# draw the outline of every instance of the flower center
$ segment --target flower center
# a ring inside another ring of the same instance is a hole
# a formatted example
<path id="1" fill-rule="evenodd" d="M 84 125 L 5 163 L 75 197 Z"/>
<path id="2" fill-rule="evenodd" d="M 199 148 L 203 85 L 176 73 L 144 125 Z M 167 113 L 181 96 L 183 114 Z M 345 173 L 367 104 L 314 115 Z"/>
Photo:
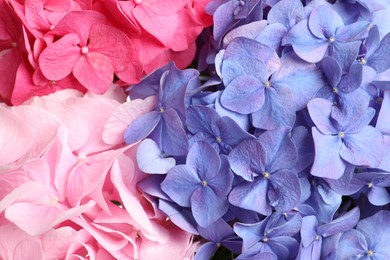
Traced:
<path id="1" fill-rule="evenodd" d="M 270 240 L 266 237 L 265 237 L 260 241 L 264 242 L 268 242 Z"/>
<path id="2" fill-rule="evenodd" d="M 315 240 L 320 240 L 320 235 L 316 235 Z"/>
<path id="3" fill-rule="evenodd" d="M 338 133 L 338 135 L 341 139 L 345 137 L 345 133 L 341 131 Z"/>
<path id="4" fill-rule="evenodd" d="M 88 47 L 85 46 L 81 48 L 81 53 L 83 54 L 87 54 L 89 50 L 88 51 Z"/>
<path id="5" fill-rule="evenodd" d="M 269 81 L 266 81 L 264 84 L 265 89 L 266 88 L 269 88 L 271 85 Z"/>
<path id="6" fill-rule="evenodd" d="M 373 187 L 373 183 L 371 182 L 370 182 L 367 184 L 368 188 L 372 188 Z"/>
<path id="7" fill-rule="evenodd" d="M 366 64 L 367 61 L 366 60 L 364 57 L 362 57 L 358 59 L 358 62 L 362 65 Z"/>
<path id="8" fill-rule="evenodd" d="M 52 30 L 55 28 L 55 25 L 51 25 L 49 29 Z"/>
<path id="9" fill-rule="evenodd" d="M 12 47 L 15 48 L 18 46 L 17 42 L 13 41 L 15 42 L 11 42 Z"/>
<path id="10" fill-rule="evenodd" d="M 160 107 L 159 110 L 160 113 L 163 113 L 165 111 L 163 107 Z"/>
<path id="11" fill-rule="evenodd" d="M 270 175 L 270 173 L 266 171 L 264 173 L 263 171 L 263 176 L 265 179 L 269 179 Z"/>
<path id="12" fill-rule="evenodd" d="M 87 154 L 83 152 L 82 152 L 78 154 L 78 161 L 81 162 L 85 162 L 86 157 L 87 159 Z"/>
<path id="13" fill-rule="evenodd" d="M 374 251 L 372 250 L 368 250 L 367 252 L 367 256 L 373 256 L 374 255 Z"/>
<path id="14" fill-rule="evenodd" d="M 334 88 L 333 86 L 332 91 L 334 94 L 338 94 L 339 91 L 338 90 L 335 86 Z"/>
<path id="15" fill-rule="evenodd" d="M 328 39 L 329 43 L 331 43 L 335 42 L 335 38 L 333 37 L 329 37 Z"/>
<path id="16" fill-rule="evenodd" d="M 217 136 L 219 137 L 216 137 L 216 141 L 219 143 L 223 142 L 222 141 L 221 137 Z"/>
<path id="17" fill-rule="evenodd" d="M 202 186 L 205 187 L 207 186 L 207 183 L 204 179 L 201 183 Z"/>

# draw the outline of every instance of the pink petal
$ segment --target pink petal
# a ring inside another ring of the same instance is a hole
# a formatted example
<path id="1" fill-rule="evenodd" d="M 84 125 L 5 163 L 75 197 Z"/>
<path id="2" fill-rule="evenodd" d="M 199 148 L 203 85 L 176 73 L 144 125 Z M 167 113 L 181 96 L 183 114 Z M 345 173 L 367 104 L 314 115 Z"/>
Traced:
<path id="1" fill-rule="evenodd" d="M 48 112 L 40 108 L 31 106 L 16 106 L 12 108 L 13 112 L 18 116 L 20 120 L 28 125 L 31 130 L 31 138 L 34 142 L 29 152 L 29 158 L 39 157 L 46 151 L 56 137 L 58 128 L 60 123 L 58 119 Z"/>
<path id="2" fill-rule="evenodd" d="M 52 33 L 56 35 L 63 36 L 67 34 L 77 34 L 83 46 L 87 45 L 87 42 L 91 28 L 94 24 L 101 23 L 105 23 L 106 21 L 104 15 L 98 12 L 94 11 L 86 10 L 81 11 L 72 11 L 66 14 L 60 22 L 56 26 Z"/>
<path id="3" fill-rule="evenodd" d="M 6 165 L 11 163 L 15 161 L 20 158 L 29 151 L 33 144 L 32 133 L 27 125 L 23 122 L 14 114 L 9 110 L 3 107 L 0 107 L 0 165 Z"/>
<path id="4" fill-rule="evenodd" d="M 113 27 L 107 25 L 101 24 L 96 24 L 91 28 L 90 35 L 90 42 L 88 47 L 91 52 L 97 52 L 106 56 L 109 58 L 113 67 L 114 71 L 120 71 L 125 69 L 126 65 L 131 62 L 131 60 L 134 55 L 134 51 L 133 46 L 130 41 L 125 34 L 121 31 Z"/>
<path id="5" fill-rule="evenodd" d="M 174 14 L 178 12 L 182 9 L 183 9 L 187 2 L 186 0 L 172 0 L 168 1 L 154 0 L 143 0 L 141 4 L 139 5 L 142 5 L 146 7 L 156 14 L 159 15 L 166 16 Z"/>
<path id="6" fill-rule="evenodd" d="M 51 199 L 47 194 L 46 187 L 42 184 L 38 182 L 28 182 L 18 187 L 6 196 L 0 201 L 0 212 L 5 210 L 14 203 L 22 202 L 32 202 L 40 204 L 46 204 L 50 203 Z"/>
<path id="7" fill-rule="evenodd" d="M 140 254 L 140 259 L 165 259 L 163 258 L 172 259 L 183 259 L 186 255 L 188 249 L 191 242 L 191 234 L 188 233 L 181 230 L 169 221 L 164 226 L 168 231 L 169 236 L 166 242 L 152 241 L 144 238 L 140 244 L 139 250 Z"/>
<path id="8" fill-rule="evenodd" d="M 26 0 L 25 3 L 25 18 L 28 25 L 32 28 L 40 30 L 47 28 L 47 30 L 50 26 L 49 22 L 47 19 L 44 8 L 44 4 L 42 0 Z"/>
<path id="9" fill-rule="evenodd" d="M 124 142 L 124 133 L 127 127 L 136 119 L 142 115 L 146 113 L 151 111 L 155 106 L 157 101 L 156 97 L 152 96 L 143 100 L 139 99 L 133 100 L 129 102 L 124 103 L 117 107 L 105 124 L 103 134 L 103 141 L 107 143 L 112 145 L 121 144 Z"/>
<path id="10" fill-rule="evenodd" d="M 70 227 L 66 226 L 55 229 L 50 230 L 43 235 L 41 240 L 42 244 L 42 248 L 46 259 L 65 259 L 68 249 L 73 242 L 77 233 L 77 231 Z"/>
<path id="11" fill-rule="evenodd" d="M 102 54 L 94 52 L 95 53 L 89 53 L 80 57 L 73 69 L 73 74 L 78 81 L 86 88 L 91 91 L 97 94 L 102 94 L 106 92 L 109 88 L 113 80 L 113 76 L 114 70 L 110 59 L 106 56 Z"/>
<path id="12" fill-rule="evenodd" d="M 44 76 L 50 80 L 60 80 L 64 78 L 71 73 L 73 68 L 76 64 L 76 62 L 80 59 L 81 55 L 80 49 L 77 45 L 80 41 L 79 37 L 75 34 L 67 34 L 59 40 L 51 44 L 45 49 L 42 52 L 39 58 L 39 64 L 42 72 Z"/>
<path id="13" fill-rule="evenodd" d="M 37 205 L 30 203 L 22 202 L 11 205 L 13 206 L 8 207 L 5 213 L 5 217 L 27 233 L 33 236 L 42 234 L 50 230 L 50 229 L 66 220 L 78 215 L 87 210 L 91 208 L 95 203 L 91 201 L 84 205 L 66 210 L 61 207 L 55 205 L 56 202 L 54 200 L 53 204 L 43 205 Z M 19 213 L 23 212 L 23 214 Z"/>
<path id="14" fill-rule="evenodd" d="M 49 10 L 53 12 L 64 12 L 70 10 L 72 2 L 71 0 L 47 0 L 44 5 L 45 9 Z"/>
<path id="15" fill-rule="evenodd" d="M 174 39 L 169 46 L 173 51 L 183 51 L 189 48 L 195 41 L 197 37 L 201 32 L 203 28 L 195 21 L 191 15 L 188 10 L 184 9 L 177 13 L 178 19 L 178 23 L 174 35 Z"/>
<path id="16" fill-rule="evenodd" d="M 169 16 L 164 16 L 155 14 L 149 9 L 140 5 L 134 8 L 132 13 L 137 21 L 146 31 L 152 35 L 157 39 L 165 46 L 169 46 L 173 40 L 176 29 L 179 22 L 179 18 L 177 14 L 173 14 Z"/>
<path id="17" fill-rule="evenodd" d="M 32 237 L 27 234 L 20 229 L 13 225 L 9 224 L 10 225 L 0 226 L 0 234 L 7 234 L 0 236 L 0 259 L 15 259 L 22 260 L 24 259 L 39 260 L 43 259 L 43 255 L 40 242 L 38 238 Z"/>
<path id="18" fill-rule="evenodd" d="M 80 158 L 79 162 L 72 170 L 69 174 L 67 185 L 67 190 L 68 200 L 71 206 L 75 206 L 80 204 L 82 198 L 88 195 L 92 192 L 104 181 L 109 170 L 113 162 L 127 147 L 121 149 L 115 150 L 111 150 L 101 153 L 95 155 L 87 156 L 84 158 Z"/>
<path id="19" fill-rule="evenodd" d="M 19 66 L 22 60 L 20 52 L 16 49 L 8 49 L 0 51 L 0 76 L 1 74 L 0 81 L 0 99 L 4 98 L 9 101 L 11 97 L 15 82 L 16 78 L 16 74 Z"/>
<path id="20" fill-rule="evenodd" d="M 111 180 L 115 186 L 118 191 L 124 206 L 127 211 L 134 221 L 139 225 L 137 228 L 141 229 L 143 234 L 156 235 L 153 227 L 149 218 L 140 202 L 137 192 L 134 190 L 130 190 L 126 184 L 131 182 L 132 177 L 134 173 L 134 169 L 133 162 L 130 158 L 125 156 L 121 156 L 118 160 L 114 162 L 111 171 Z"/>

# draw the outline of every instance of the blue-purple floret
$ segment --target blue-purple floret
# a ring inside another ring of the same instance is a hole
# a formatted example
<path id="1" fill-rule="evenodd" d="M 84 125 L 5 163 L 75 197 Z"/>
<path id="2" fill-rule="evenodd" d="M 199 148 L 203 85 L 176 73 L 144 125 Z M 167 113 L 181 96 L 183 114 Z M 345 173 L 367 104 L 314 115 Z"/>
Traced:
<path id="1" fill-rule="evenodd" d="M 128 144 L 150 138 L 157 145 L 153 167 L 147 167 L 147 154 L 137 153 L 137 158 L 150 175 L 137 185 L 177 226 L 193 234 L 200 244 L 195 260 L 209 259 L 222 247 L 230 251 L 239 259 L 390 259 L 390 26 L 386 20 L 390 15 L 390 2 L 382 0 L 337 1 L 333 4 L 323 1 L 284 0 L 280 1 L 240 0 L 211 0 L 206 9 L 214 18 L 214 27 L 205 30 L 199 41 L 197 66 L 202 70 L 188 69 L 181 70 L 171 63 L 155 71 L 138 84 L 128 88 L 129 98 L 134 99 L 156 96 L 157 104 L 154 110 L 145 114 L 128 126 L 123 137 Z"/>

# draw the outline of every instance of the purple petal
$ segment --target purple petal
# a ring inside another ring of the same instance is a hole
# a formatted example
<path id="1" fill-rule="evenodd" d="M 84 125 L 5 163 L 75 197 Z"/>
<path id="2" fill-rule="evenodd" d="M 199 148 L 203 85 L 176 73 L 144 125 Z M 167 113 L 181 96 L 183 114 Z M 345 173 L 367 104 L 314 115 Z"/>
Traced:
<path id="1" fill-rule="evenodd" d="M 275 23 L 280 23 L 284 25 L 288 30 L 292 27 L 299 22 L 304 19 L 304 9 L 302 4 L 301 1 L 295 0 L 282 0 L 274 5 L 269 12 L 267 17 L 270 24 Z"/>
<path id="2" fill-rule="evenodd" d="M 325 135 L 322 134 L 313 126 L 312 131 L 315 147 L 315 157 L 313 165 L 311 169 L 311 174 L 315 176 L 328 178 L 331 179 L 337 179 L 341 177 L 345 170 L 346 164 L 340 157 L 339 152 L 343 144 L 341 139 L 339 136 Z"/>
<path id="3" fill-rule="evenodd" d="M 360 216 L 360 210 L 357 206 L 355 208 L 347 212 L 347 213 L 333 221 L 329 223 L 321 225 L 318 229 L 318 234 L 319 234 L 326 237 L 334 235 L 341 232 L 345 232 L 350 230 L 358 223 Z"/>
<path id="4" fill-rule="evenodd" d="M 222 77 L 224 85 L 227 86 L 236 78 L 240 76 L 250 76 L 254 77 L 260 81 L 265 82 L 268 77 L 267 73 L 267 69 L 264 63 L 258 60 L 253 57 L 242 56 L 238 53 L 233 56 L 225 58 L 223 61 L 222 70 Z"/>
<path id="5" fill-rule="evenodd" d="M 376 206 L 383 206 L 389 203 L 390 201 L 390 195 L 387 191 L 386 188 L 382 187 L 373 186 L 369 188 L 367 192 L 367 196 L 370 203 Z"/>
<path id="6" fill-rule="evenodd" d="M 337 255 L 337 259 L 345 259 L 352 258 L 359 255 L 363 255 L 366 253 L 367 247 L 367 243 L 363 235 L 359 231 L 355 230 L 350 230 L 342 235 L 340 238 L 338 246 L 336 253 Z"/>
<path id="7" fill-rule="evenodd" d="M 370 56 L 366 64 L 372 67 L 379 73 L 383 72 L 390 68 L 390 59 L 386 58 L 390 56 L 390 33 L 389 33 L 381 40 L 380 45 L 373 55 Z"/>
<path id="8" fill-rule="evenodd" d="M 270 187 L 267 194 L 269 200 L 271 204 L 276 210 L 285 211 L 290 210 L 298 204 L 301 194 L 300 188 L 300 184 L 299 180 L 297 176 L 294 172 L 287 170 L 280 170 L 280 171 L 273 173 L 269 179 Z"/>
<path id="9" fill-rule="evenodd" d="M 220 120 L 220 116 L 218 114 L 215 110 L 208 107 L 202 106 L 194 106 L 187 109 L 187 115 L 186 122 L 188 130 L 192 133 L 195 134 L 199 132 L 203 132 L 211 134 L 213 134 L 211 130 L 212 130 L 214 125 Z"/>
<path id="10" fill-rule="evenodd" d="M 295 164 L 298 156 L 296 147 L 292 141 L 290 135 L 291 127 L 281 127 L 274 130 L 270 130 L 265 132 L 258 137 L 258 141 L 262 144 L 266 151 L 267 158 L 266 167 L 269 172 L 274 172 L 280 169 L 288 169 L 292 168 Z"/>
<path id="11" fill-rule="evenodd" d="M 359 40 L 366 38 L 369 31 L 369 27 L 370 23 L 367 21 L 358 21 L 356 22 L 351 24 L 340 26 L 337 30 L 336 35 L 336 39 L 341 42 L 349 42 Z"/>
<path id="12" fill-rule="evenodd" d="M 169 169 L 170 169 L 176 165 L 175 159 L 171 157 L 167 157 L 163 156 L 162 152 L 158 146 L 153 140 L 149 139 L 144 139 L 138 147 L 136 156 L 138 165 L 141 170 L 146 173 L 157 174 L 163 174 L 167 173 Z"/>
<path id="13" fill-rule="evenodd" d="M 388 253 L 388 241 L 390 241 L 390 234 L 389 230 L 390 222 L 390 212 L 382 210 L 378 212 L 374 215 L 368 218 L 361 220 L 357 225 L 356 229 L 362 233 L 366 239 L 369 246 L 374 245 L 378 252 L 382 251 L 382 253 Z"/>
<path id="14" fill-rule="evenodd" d="M 212 189 L 206 186 L 199 188 L 192 194 L 191 199 L 191 206 L 194 218 L 200 226 L 205 227 L 209 226 L 223 216 L 228 210 L 229 204 L 226 198 L 222 198 L 217 195 Z"/>
<path id="15" fill-rule="evenodd" d="M 272 87 L 268 87 L 270 88 L 265 89 L 265 101 L 262 107 L 257 111 L 252 114 L 252 122 L 254 127 L 268 130 L 277 128 L 281 126 L 293 126 L 296 117 L 295 110 L 295 106 L 292 94 L 288 88 L 281 87 L 276 89 Z"/>
<path id="16" fill-rule="evenodd" d="M 282 39 L 287 32 L 287 30 L 285 26 L 281 24 L 277 23 L 273 24 L 270 24 L 263 29 L 256 37 L 255 40 L 261 43 L 269 46 L 279 52 L 279 50 L 281 45 Z"/>
<path id="17" fill-rule="evenodd" d="M 341 147 L 340 152 L 340 156 L 345 160 L 353 164 L 357 165 L 361 165 L 373 167 L 377 167 L 381 162 L 384 148 L 382 135 L 380 131 L 376 129 L 371 126 L 367 126 L 358 133 L 346 135 L 343 141 L 344 143 Z"/>
<path id="18" fill-rule="evenodd" d="M 321 38 L 325 38 L 334 37 L 336 34 L 336 29 L 340 26 L 344 25 L 343 21 L 339 14 L 330 7 L 325 5 L 320 5 L 315 8 L 311 13 L 309 18 L 309 22 L 308 22 L 310 30 L 316 37 Z"/>
<path id="19" fill-rule="evenodd" d="M 257 79 L 251 76 L 239 76 L 232 80 L 225 90 L 223 92 L 221 96 L 221 103 L 224 107 L 241 114 L 249 114 L 254 112 L 258 110 L 263 106 L 264 102 L 264 87 L 262 83 Z"/>
<path id="20" fill-rule="evenodd" d="M 227 196 L 229 193 L 232 187 L 233 179 L 234 177 L 232 171 L 230 170 L 230 166 L 226 155 L 221 155 L 221 167 L 218 173 L 212 179 L 208 179 L 208 183 L 211 188 L 215 191 L 217 195 L 222 196 Z"/>
<path id="21" fill-rule="evenodd" d="M 196 252 L 194 259 L 195 260 L 211 259 L 211 258 L 218 249 L 218 247 L 216 243 L 211 242 L 207 242 L 199 247 Z"/>
<path id="22" fill-rule="evenodd" d="M 295 167 L 296 171 L 299 172 L 303 171 L 306 168 L 311 164 L 313 163 L 314 159 L 314 143 L 311 135 L 308 131 L 304 126 L 298 126 L 293 128 L 291 135 L 292 140 L 294 144 L 297 149 L 298 155 L 297 163 Z"/>
<path id="23" fill-rule="evenodd" d="M 264 227 L 265 229 L 266 220 L 256 223 L 251 224 L 245 223 L 240 223 L 236 222 L 233 226 L 234 231 L 237 235 L 243 239 L 243 251 L 245 251 L 254 245 L 263 238 L 263 234 L 265 233 Z"/>
<path id="24" fill-rule="evenodd" d="M 309 101 L 307 108 L 308 106 L 309 113 L 311 118 L 318 129 L 320 131 L 324 134 L 337 134 L 338 132 L 334 127 L 331 121 L 330 117 L 333 105 L 333 103 L 327 100 L 318 98 L 316 98 Z"/>
<path id="25" fill-rule="evenodd" d="M 365 46 L 367 51 L 365 56 L 366 56 L 367 59 L 369 57 L 376 51 L 380 44 L 380 37 L 378 28 L 375 24 L 369 31 L 368 35 L 365 41 Z"/>
<path id="26" fill-rule="evenodd" d="M 174 203 L 163 200 L 159 200 L 159 209 L 165 213 L 170 219 L 173 223 L 182 229 L 192 234 L 196 234 L 197 235 L 198 233 L 196 229 L 196 223 L 192 215 L 190 210 L 187 208 L 183 208 Z"/>
<path id="27" fill-rule="evenodd" d="M 161 131 L 161 135 L 159 135 L 159 139 L 153 138 L 157 143 L 160 143 L 160 146 L 165 153 L 172 155 L 182 155 L 188 153 L 188 141 L 186 133 L 184 129 L 183 130 L 183 125 L 176 111 L 172 109 L 169 109 L 162 113 L 162 119 L 161 123 L 162 127 Z"/>
<path id="28" fill-rule="evenodd" d="M 190 150 L 188 154 L 186 164 L 196 171 L 196 173 L 202 181 L 207 181 L 216 177 L 217 176 L 221 166 L 221 161 L 219 156 L 215 150 L 213 149 L 211 145 L 205 142 L 198 142 L 193 145 Z"/>
<path id="29" fill-rule="evenodd" d="M 246 140 L 241 143 L 235 148 L 231 151 L 228 157 L 231 168 L 235 173 L 243 178 L 248 181 L 253 181 L 255 176 L 261 174 L 265 171 L 266 155 L 265 149 L 262 144 L 255 140 Z"/>
<path id="30" fill-rule="evenodd" d="M 361 43 L 360 41 L 356 41 L 343 43 L 335 41 L 330 47 L 329 50 L 329 56 L 334 57 L 343 69 L 343 71 L 349 71 L 350 67 L 356 59 L 356 58 L 358 54 Z"/>
<path id="31" fill-rule="evenodd" d="M 143 115 L 137 119 L 132 122 L 126 130 L 124 136 L 124 138 L 127 144 L 131 144 L 141 140 L 147 137 L 155 128 L 160 121 L 161 117 L 160 113 L 156 111 L 152 111 Z"/>
<path id="32" fill-rule="evenodd" d="M 328 48 L 329 42 L 325 39 L 316 38 L 309 30 L 308 25 L 308 20 L 303 20 L 293 27 L 289 32 L 282 40 L 282 45 L 292 45 L 294 51 L 299 57 L 308 62 L 315 63 L 320 61 L 324 56 Z"/>
<path id="33" fill-rule="evenodd" d="M 356 64 L 352 65 L 348 73 L 342 77 L 338 87 L 341 91 L 345 93 L 349 93 L 355 90 L 360 87 L 362 80 L 362 75 L 363 77 L 362 71 L 363 67 L 359 64 Z"/>
<path id="34" fill-rule="evenodd" d="M 218 121 L 217 125 L 219 128 L 220 133 L 222 141 L 234 147 L 246 139 L 250 139 L 254 137 L 247 132 L 242 130 L 242 129 L 236 122 L 236 121 L 229 117 L 225 116 L 223 117 L 222 117 L 220 121 Z"/>
<path id="35" fill-rule="evenodd" d="M 321 70 L 322 70 L 330 85 L 330 87 L 337 87 L 341 79 L 342 71 L 342 69 L 338 62 L 333 58 L 331 57 L 324 57 L 321 62 L 320 64 Z"/>
<path id="36" fill-rule="evenodd" d="M 390 113 L 390 91 L 385 91 L 380 111 L 378 117 L 376 127 L 377 128 L 384 133 L 389 134 L 390 134 L 390 117 L 388 116 Z"/>
<path id="37" fill-rule="evenodd" d="M 199 232 L 201 236 L 207 239 L 216 243 L 220 242 L 232 236 L 234 236 L 234 233 L 232 227 L 222 219 L 219 219 L 211 225 L 206 228 L 200 227 L 198 227 Z"/>
<path id="38" fill-rule="evenodd" d="M 229 202 L 233 205 L 240 207 L 244 209 L 252 210 L 259 213 L 263 215 L 270 215 L 272 211 L 271 207 L 267 201 L 268 181 L 262 177 L 258 177 L 252 182 L 245 182 L 236 186 L 232 190 L 229 195 Z"/>
<path id="39" fill-rule="evenodd" d="M 191 206 L 191 196 L 195 190 L 201 187 L 201 181 L 194 169 L 189 166 L 185 165 L 177 165 L 170 170 L 161 185 L 162 190 L 169 195 L 170 198 L 181 206 L 186 207 Z"/>
<path id="40" fill-rule="evenodd" d="M 307 216 L 302 218 L 302 225 L 301 232 L 300 230 L 302 240 L 302 244 L 304 247 L 308 247 L 311 243 L 312 244 L 316 237 L 317 233 L 318 221 L 316 217 L 314 216 Z"/>
<path id="41" fill-rule="evenodd" d="M 322 76 L 321 71 L 313 64 L 303 61 L 292 52 L 283 56 L 282 63 L 279 71 L 272 75 L 272 80 L 271 84 L 277 88 L 288 88 L 292 95 L 293 100 L 295 104 L 295 110 L 297 111 L 302 109 L 306 107 L 309 100 L 313 98 L 318 91 L 325 83 Z"/>
<path id="42" fill-rule="evenodd" d="M 377 167 L 380 169 L 384 170 L 388 172 L 390 172 L 390 136 L 385 135 L 383 136 L 384 142 L 384 147 L 383 158 L 381 164 Z"/>

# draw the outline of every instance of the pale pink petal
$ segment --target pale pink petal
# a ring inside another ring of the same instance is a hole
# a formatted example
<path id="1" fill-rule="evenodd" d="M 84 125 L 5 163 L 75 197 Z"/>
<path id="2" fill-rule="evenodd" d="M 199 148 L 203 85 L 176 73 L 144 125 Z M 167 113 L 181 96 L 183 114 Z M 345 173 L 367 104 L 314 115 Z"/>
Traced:
<path id="1" fill-rule="evenodd" d="M 52 144 L 57 134 L 57 131 L 60 123 L 58 119 L 54 116 L 48 112 L 38 107 L 28 106 L 23 105 L 11 107 L 14 114 L 18 116 L 21 121 L 28 125 L 31 130 L 31 140 L 33 140 L 33 144 L 29 150 L 29 154 L 30 158 L 35 158 L 41 156 L 46 149 Z"/>
<path id="2" fill-rule="evenodd" d="M 102 24 L 96 24 L 91 27 L 88 49 L 92 52 L 97 52 L 106 56 L 110 59 L 112 66 L 114 71 L 119 71 L 124 70 L 127 64 L 130 63 L 134 55 L 134 49 L 132 44 L 126 35 L 121 31 L 111 26 L 106 25 Z"/>
<path id="3" fill-rule="evenodd" d="M 110 58 L 102 54 L 94 52 L 89 53 L 81 56 L 78 60 L 73 69 L 73 74 L 78 81 L 86 88 L 91 91 L 98 94 L 102 94 L 106 92 L 109 88 L 113 80 L 113 76 L 114 70 Z"/>
<path id="4" fill-rule="evenodd" d="M 0 212 L 5 210 L 14 203 L 23 202 L 32 202 L 38 204 L 46 204 L 50 203 L 51 199 L 47 194 L 46 187 L 42 184 L 38 182 L 28 182 L 18 187 L 11 192 L 0 201 Z"/>
<path id="5" fill-rule="evenodd" d="M 0 165 L 6 165 L 12 163 L 20 158 L 29 151 L 33 144 L 33 135 L 29 127 L 22 121 L 13 113 L 9 110 L 5 108 L 0 106 Z"/>
<path id="6" fill-rule="evenodd" d="M 72 228 L 68 226 L 64 226 L 59 228 L 50 230 L 41 236 L 41 240 L 42 244 L 42 248 L 46 259 L 65 259 L 68 249 L 73 242 L 77 233 L 77 231 Z"/>
<path id="7" fill-rule="evenodd" d="M 141 204 L 139 199 L 135 190 L 130 190 L 126 184 L 131 182 L 132 177 L 134 173 L 134 168 L 132 160 L 126 156 L 121 156 L 118 160 L 114 162 L 111 171 L 111 179 L 113 183 L 118 191 L 124 206 L 127 211 L 134 221 L 138 224 L 138 228 L 142 229 L 143 234 L 148 235 L 156 235 L 156 232 L 153 227 L 149 218 Z"/>
<path id="8" fill-rule="evenodd" d="M 71 73 L 73 68 L 82 55 L 80 51 L 80 47 L 76 45 L 80 43 L 80 38 L 75 34 L 68 34 L 63 37 L 57 41 L 51 44 L 45 49 L 42 52 L 39 58 L 39 64 L 42 72 L 44 76 L 50 80 L 60 80 L 64 78 Z"/>
<path id="9" fill-rule="evenodd" d="M 138 99 L 134 100 L 124 103 L 117 107 L 105 124 L 103 134 L 103 141 L 109 144 L 115 145 L 120 144 L 124 142 L 124 133 L 126 128 L 136 119 L 142 115 L 146 113 L 151 111 L 155 106 L 157 101 L 156 97 L 152 96 L 144 100 Z"/>
<path id="10" fill-rule="evenodd" d="M 163 243 L 149 240 L 144 238 L 140 244 L 139 250 L 140 254 L 140 259 L 183 259 L 187 255 L 187 251 L 189 247 L 191 240 L 191 234 L 184 231 L 175 226 L 172 222 L 168 221 L 165 226 L 169 231 L 168 236 L 169 234 L 168 240 Z"/>
<path id="11" fill-rule="evenodd" d="M 115 150 L 111 150 L 94 155 L 88 156 L 84 158 L 80 158 L 79 162 L 72 170 L 69 174 L 67 185 L 67 190 L 68 200 L 71 206 L 75 206 L 80 204 L 81 199 L 88 195 L 97 188 L 100 183 L 104 182 L 107 174 L 113 162 L 127 147 L 121 149 Z"/>
<path id="12" fill-rule="evenodd" d="M 33 236 L 42 234 L 48 231 L 55 226 L 75 216 L 77 216 L 94 206 L 96 204 L 92 201 L 89 201 L 87 204 L 66 210 L 63 206 L 59 205 L 55 199 L 51 200 L 50 204 L 44 205 L 38 205 L 26 202 L 22 202 L 16 203 L 8 207 L 5 212 L 5 217 L 27 233 Z"/>
<path id="13" fill-rule="evenodd" d="M 35 260 L 35 259 L 39 260 L 43 259 L 41 244 L 38 238 L 32 237 L 27 234 L 17 227 L 11 224 L 8 225 L 0 226 L 0 234 L 4 234 L 0 236 L 0 259 L 17 259 L 21 260 L 28 259 Z"/>

